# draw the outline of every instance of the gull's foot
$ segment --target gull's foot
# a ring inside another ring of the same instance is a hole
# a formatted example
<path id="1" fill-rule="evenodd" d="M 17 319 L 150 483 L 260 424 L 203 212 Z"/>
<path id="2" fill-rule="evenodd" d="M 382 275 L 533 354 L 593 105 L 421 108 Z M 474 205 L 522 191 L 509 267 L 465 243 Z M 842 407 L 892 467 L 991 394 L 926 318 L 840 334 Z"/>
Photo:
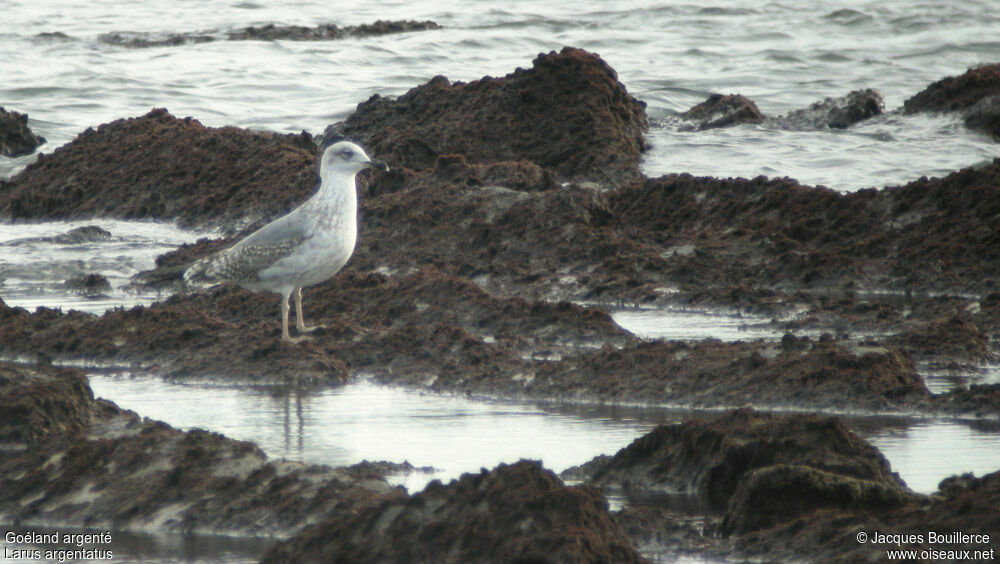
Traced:
<path id="1" fill-rule="evenodd" d="M 281 339 L 285 342 L 293 344 L 297 344 L 309 341 L 313 339 L 311 336 L 305 335 L 300 335 L 302 336 L 290 337 L 291 336 Z"/>
<path id="2" fill-rule="evenodd" d="M 305 334 L 311 333 L 319 329 L 326 329 L 326 325 L 318 324 L 319 325 L 308 326 L 304 325 L 295 327 L 299 333 L 307 333 Z"/>

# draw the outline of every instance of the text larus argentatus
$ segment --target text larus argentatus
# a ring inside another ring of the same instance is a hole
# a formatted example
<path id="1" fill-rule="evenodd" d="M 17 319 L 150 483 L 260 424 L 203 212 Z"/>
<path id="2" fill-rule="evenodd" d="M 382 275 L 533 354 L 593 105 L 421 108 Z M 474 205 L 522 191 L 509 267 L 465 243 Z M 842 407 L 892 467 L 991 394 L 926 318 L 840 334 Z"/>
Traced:
<path id="1" fill-rule="evenodd" d="M 184 274 L 184 282 L 208 284 L 233 283 L 253 291 L 271 291 L 281 295 L 282 340 L 296 342 L 307 337 L 290 337 L 288 327 L 289 297 L 294 295 L 296 310 L 296 327 L 299 333 L 307 333 L 317 328 L 306 326 L 303 317 L 301 288 L 319 284 L 334 276 L 347 262 L 354 250 L 357 236 L 357 207 L 356 174 L 367 167 L 388 170 L 386 163 L 369 157 L 361 147 L 348 141 L 341 141 L 331 145 L 324 151 L 320 166 L 320 188 L 314 196 L 286 215 L 264 226 L 226 250 L 196 261 Z"/>

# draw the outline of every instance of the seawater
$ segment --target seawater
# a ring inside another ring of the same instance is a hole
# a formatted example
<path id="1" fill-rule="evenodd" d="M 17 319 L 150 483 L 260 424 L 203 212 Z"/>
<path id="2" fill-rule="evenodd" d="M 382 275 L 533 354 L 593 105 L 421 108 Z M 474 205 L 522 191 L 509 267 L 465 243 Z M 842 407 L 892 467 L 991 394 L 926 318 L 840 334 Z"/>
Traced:
<path id="1" fill-rule="evenodd" d="M 449 482 L 463 474 L 526 458 L 540 461 L 556 473 L 602 454 L 613 454 L 658 425 L 714 416 L 717 412 L 587 405 L 550 405 L 521 401 L 475 398 L 388 387 L 361 382 L 305 395 L 200 384 L 167 383 L 156 377 L 122 373 L 92 373 L 89 380 L 96 396 L 116 402 L 119 406 L 183 429 L 200 428 L 222 433 L 232 438 L 253 441 L 272 457 L 336 466 L 354 464 L 364 460 L 402 462 L 431 469 L 393 477 L 394 481 L 414 492 L 421 490 L 432 478 Z M 870 417 L 845 419 L 847 425 L 880 449 L 911 489 L 926 494 L 936 490 L 941 480 L 956 473 L 974 472 L 980 475 L 1000 469 L 1000 425 L 941 419 Z"/>
<path id="2" fill-rule="evenodd" d="M 163 297 L 156 291 L 132 286 L 132 277 L 142 271 L 152 269 L 158 256 L 213 233 L 183 230 L 170 223 L 100 220 L 0 224 L 0 297 L 8 306 L 34 309 L 41 306 L 82 311 L 99 315 L 112 308 L 145 305 Z M 92 274 L 102 275 L 108 282 L 110 289 L 86 297 L 66 285 L 67 281 Z M 97 227 L 109 233 L 110 237 L 78 243 L 59 242 L 55 238 L 84 227 Z"/>
<path id="3" fill-rule="evenodd" d="M 966 131 L 954 117 L 888 115 L 844 131 L 783 131 L 760 125 L 694 133 L 680 132 L 670 118 L 715 93 L 740 93 L 753 98 L 764 113 L 775 116 L 862 88 L 880 89 L 890 110 L 931 83 L 975 65 L 1000 61 L 999 12 L 986 1 L 916 2 L 905 0 L 794 3 L 717 1 L 713 2 L 529 2 L 441 4 L 427 0 L 355 3 L 341 6 L 318 0 L 214 0 L 178 3 L 59 0 L 8 0 L 0 28 L 0 105 L 30 114 L 33 129 L 50 140 L 41 150 L 48 153 L 90 127 L 164 106 L 178 116 L 191 116 L 210 126 L 230 125 L 283 132 L 321 132 L 326 125 L 344 118 L 371 95 L 396 96 L 438 74 L 461 82 L 508 74 L 518 67 L 529 67 L 534 56 L 570 45 L 600 53 L 633 95 L 646 102 L 652 126 L 644 169 L 650 177 L 672 172 L 723 177 L 787 176 L 841 190 L 901 184 L 924 175 L 939 175 L 998 156 L 997 145 L 983 135 Z M 102 33 L 129 32 L 157 36 L 192 32 L 214 34 L 253 25 L 356 25 L 382 19 L 431 19 L 444 27 L 440 30 L 319 42 L 277 41 L 221 41 L 149 48 L 129 48 L 100 42 Z M 0 178 L 12 175 L 33 159 L 0 159 Z"/>

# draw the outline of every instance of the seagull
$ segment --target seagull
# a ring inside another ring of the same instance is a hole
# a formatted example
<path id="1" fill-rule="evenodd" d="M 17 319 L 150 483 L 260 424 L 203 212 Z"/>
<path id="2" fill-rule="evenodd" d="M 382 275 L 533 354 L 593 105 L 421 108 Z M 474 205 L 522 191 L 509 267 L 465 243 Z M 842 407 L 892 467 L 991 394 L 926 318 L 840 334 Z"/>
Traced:
<path id="1" fill-rule="evenodd" d="M 185 283 L 208 285 L 232 283 L 255 292 L 270 291 L 281 295 L 282 341 L 295 343 L 308 339 L 305 334 L 323 326 L 307 326 L 303 319 L 302 288 L 319 284 L 333 277 L 348 261 L 354 250 L 357 237 L 357 209 L 356 174 L 367 168 L 390 170 L 385 162 L 369 157 L 361 147 L 349 141 L 340 141 L 329 146 L 323 153 L 320 166 L 320 186 L 315 195 L 289 213 L 264 226 L 227 249 L 196 261 L 184 272 Z M 292 339 L 288 330 L 289 300 L 294 295 L 297 331 L 302 335 Z"/>

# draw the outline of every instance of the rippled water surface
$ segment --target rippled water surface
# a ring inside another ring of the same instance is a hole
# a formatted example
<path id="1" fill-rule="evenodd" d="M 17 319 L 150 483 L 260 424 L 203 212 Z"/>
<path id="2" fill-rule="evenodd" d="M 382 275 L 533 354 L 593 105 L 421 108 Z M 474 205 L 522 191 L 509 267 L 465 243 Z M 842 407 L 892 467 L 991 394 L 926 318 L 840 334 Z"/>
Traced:
<path id="1" fill-rule="evenodd" d="M 206 234 L 182 230 L 164 223 L 105 220 L 88 221 L 0 224 L 0 296 L 7 305 L 32 310 L 39 306 L 56 307 L 100 314 L 109 309 L 150 303 L 160 297 L 155 291 L 133 289 L 130 285 L 135 274 L 154 267 L 156 257 L 174 249 L 184 243 L 193 242 Z M 107 289 L 95 291 L 88 295 L 66 283 L 89 275 L 101 275 L 109 282 Z M 104 235 L 93 235 L 83 240 L 73 239 L 74 230 L 90 229 L 91 233 L 103 231 Z"/>
<path id="2" fill-rule="evenodd" d="M 924 175 L 938 175 L 997 156 L 996 144 L 981 135 L 968 132 L 953 118 L 885 116 L 845 131 L 781 131 L 762 126 L 746 126 L 700 133 L 679 133 L 668 118 L 704 100 L 711 93 L 741 93 L 753 99 L 765 114 L 774 116 L 861 88 L 880 89 L 890 110 L 934 81 L 979 64 L 1000 61 L 1000 13 L 990 1 L 912 2 L 907 0 L 791 3 L 697 2 L 512 2 L 502 3 L 373 2 L 338 5 L 314 0 L 218 1 L 170 3 L 63 0 L 9 0 L 0 27 L 0 54 L 5 80 L 0 83 L 0 104 L 31 115 L 33 129 L 50 140 L 43 150 L 49 152 L 91 126 L 165 106 L 178 116 L 192 116 L 211 126 L 231 125 L 289 132 L 320 132 L 327 124 L 344 118 L 372 94 L 396 96 L 438 74 L 461 81 L 508 74 L 518 67 L 528 67 L 535 55 L 571 45 L 601 53 L 633 95 L 644 101 L 653 126 L 645 168 L 648 175 L 678 172 L 719 176 L 789 176 L 843 190 L 902 183 Z M 154 38 L 180 33 L 216 34 L 253 25 L 358 25 L 381 19 L 436 20 L 444 29 L 374 37 L 315 42 L 285 41 L 219 41 L 148 48 L 129 48 L 100 41 L 102 34 L 132 32 Z M 31 159 L 0 160 L 0 176 L 9 175 Z"/>

